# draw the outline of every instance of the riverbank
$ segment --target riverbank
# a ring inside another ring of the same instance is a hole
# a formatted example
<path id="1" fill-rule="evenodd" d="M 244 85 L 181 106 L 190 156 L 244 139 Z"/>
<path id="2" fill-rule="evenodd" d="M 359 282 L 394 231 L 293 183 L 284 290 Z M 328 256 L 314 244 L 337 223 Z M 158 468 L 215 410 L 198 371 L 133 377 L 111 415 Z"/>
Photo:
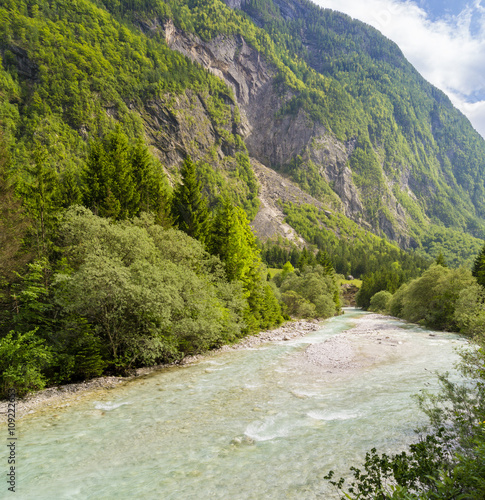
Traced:
<path id="1" fill-rule="evenodd" d="M 218 349 L 194 356 L 188 356 L 177 363 L 159 365 L 137 369 L 132 376 L 122 377 L 106 376 L 82 382 L 51 387 L 31 394 L 22 399 L 16 400 L 16 418 L 20 418 L 28 414 L 32 414 L 44 408 L 58 408 L 70 406 L 70 402 L 77 401 L 97 391 L 112 389 L 127 382 L 154 372 L 171 367 L 188 365 L 211 356 L 219 352 L 252 348 L 264 343 L 290 340 L 320 329 L 320 322 L 316 320 L 299 320 L 288 322 L 273 330 L 263 331 L 258 334 L 243 338 L 236 344 L 223 346 Z M 3 417 L 7 414 L 7 401 L 0 401 L 0 422 L 6 421 Z"/>

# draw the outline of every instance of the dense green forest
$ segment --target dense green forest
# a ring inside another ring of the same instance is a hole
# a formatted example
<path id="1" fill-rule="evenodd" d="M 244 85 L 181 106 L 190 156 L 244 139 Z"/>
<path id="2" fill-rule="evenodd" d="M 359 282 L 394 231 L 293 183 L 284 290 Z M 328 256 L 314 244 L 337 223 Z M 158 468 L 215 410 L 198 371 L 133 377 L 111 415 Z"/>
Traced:
<path id="1" fill-rule="evenodd" d="M 68 1 L 0 1 L 0 238 L 2 383 L 4 388 L 15 382 L 22 393 L 55 383 L 112 373 L 124 373 L 137 366 L 178 360 L 185 355 L 210 349 L 280 323 L 284 317 L 327 317 L 341 310 L 337 274 L 365 277 L 359 303 L 367 308 L 376 292 L 394 293 L 411 279 L 417 279 L 440 254 L 451 267 L 470 263 L 482 245 L 481 200 L 483 143 L 441 93 L 423 82 L 395 47 L 370 28 L 300 0 L 288 11 L 283 0 L 244 2 L 245 12 L 231 9 L 219 0 Z M 259 209 L 258 184 L 244 140 L 238 101 L 230 85 L 167 46 L 162 26 L 170 18 L 179 29 L 207 41 L 218 37 L 240 35 L 275 69 L 273 87 L 282 100 L 274 120 L 304 112 L 308 119 L 325 127 L 334 138 L 353 147 L 347 163 L 365 206 L 358 223 L 343 215 L 336 192 L 304 150 L 284 164 L 271 165 L 318 199 L 340 209 L 331 211 L 306 204 L 288 203 L 281 206 L 287 221 L 307 242 L 297 248 L 284 239 L 259 243 L 248 225 Z M 395 223 L 386 203 L 392 193 L 407 213 L 409 251 L 383 238 L 382 220 Z M 398 172 L 408 171 L 414 183 L 412 195 L 401 187 Z M 268 280 L 265 264 L 283 269 L 273 280 Z"/>
<path id="2" fill-rule="evenodd" d="M 425 82 L 404 58 L 397 47 L 371 28 L 338 13 L 319 8 L 304 0 L 288 4 L 287 0 L 242 2 L 244 11 L 229 9 L 221 0 L 155 0 L 111 2 L 81 0 L 75 4 L 59 1 L 1 2 L 0 49 L 2 54 L 0 119 L 12 160 L 11 170 L 21 177 L 39 154 L 62 183 L 75 185 L 88 158 L 89 144 L 119 125 L 129 140 L 141 140 L 148 145 L 155 162 L 167 153 L 170 130 L 162 137 L 150 117 L 155 102 L 171 120 L 191 122 L 193 141 L 184 143 L 168 165 L 159 162 L 158 169 L 168 171 L 171 184 L 179 178 L 178 169 L 186 153 L 195 159 L 211 207 L 222 196 L 229 196 L 236 205 L 243 206 L 250 219 L 256 215 L 258 187 L 239 128 L 239 111 L 232 89 L 205 70 L 166 46 L 162 25 L 169 18 L 183 31 L 196 34 L 203 40 L 240 34 L 274 66 L 277 74 L 273 83 L 281 96 L 281 106 L 274 118 L 304 112 L 310 120 L 323 124 L 337 140 L 354 149 L 349 159 L 354 183 L 363 201 L 365 211 L 352 217 L 370 222 L 372 231 L 386 237 L 404 232 L 413 244 L 435 259 L 441 251 L 451 265 L 470 263 L 483 235 L 483 182 L 481 158 L 485 156 L 484 142 L 442 93 Z M 314 196 L 332 205 L 337 198 L 332 185 L 322 175 L 307 149 L 279 164 L 269 165 L 289 176 Z M 390 198 L 397 200 L 406 213 L 406 228 L 389 209 Z M 202 125 L 192 116 L 200 102 L 207 116 Z M 206 140 L 210 130 L 214 140 Z M 391 233 L 383 231 L 391 224 Z M 408 179 L 403 185 L 402 172 Z"/>
<path id="3" fill-rule="evenodd" d="M 71 2 L 1 2 L 0 44 L 3 61 L 1 72 L 0 119 L 11 158 L 11 170 L 21 177 L 25 175 L 25 166 L 34 163 L 40 155 L 47 169 L 55 172 L 60 183 L 79 182 L 78 178 L 88 159 L 90 141 L 103 137 L 117 125 L 129 140 L 147 142 L 144 118 L 147 102 L 158 101 L 176 114 L 175 101 L 179 98 L 201 100 L 217 138 L 212 150 L 200 151 L 196 142 L 187 154 L 196 153 L 204 180 L 204 188 L 213 201 L 222 193 L 244 207 L 252 217 L 257 209 L 257 185 L 247 157 L 245 146 L 239 135 L 231 133 L 238 119 L 231 90 L 220 80 L 167 47 L 162 40 L 146 38 L 136 29 L 117 19 L 95 3 L 85 0 L 77 3 L 74 10 Z M 215 148 L 218 143 L 226 152 L 223 169 L 218 162 Z"/>
<path id="4" fill-rule="evenodd" d="M 118 15 L 132 18 L 171 17 L 181 29 L 194 33 L 206 41 L 218 36 L 240 34 L 275 66 L 278 74 L 274 83 L 280 86 L 283 105 L 277 112 L 277 117 L 304 111 L 311 120 L 322 124 L 344 143 L 353 142 L 354 148 L 350 160 L 354 181 L 363 198 L 364 211 L 361 215 L 378 231 L 383 220 L 399 227 L 388 207 L 388 199 L 395 197 L 407 213 L 407 223 L 412 236 L 420 243 L 428 234 L 422 226 L 431 223 L 434 231 L 447 233 L 446 228 L 454 228 L 479 238 L 484 237 L 483 176 L 482 158 L 485 154 L 485 144 L 466 118 L 454 109 L 447 97 L 422 79 L 396 46 L 373 29 L 336 12 L 321 9 L 306 0 L 291 3 L 286 0 L 242 2 L 242 11 L 228 9 L 219 0 L 206 0 L 175 2 L 162 2 L 146 2 L 132 10 L 113 6 L 107 1 L 108 8 Z M 295 162 L 297 157 L 287 158 L 287 164 L 270 164 L 275 168 L 287 173 L 305 189 L 325 200 L 332 191 L 327 182 L 319 176 L 308 152 L 301 151 L 301 161 Z M 412 197 L 400 178 L 404 170 L 412 180 Z M 287 89 L 291 89 L 292 99 L 286 102 L 284 96 Z M 430 243 L 423 247 L 429 251 Z"/>
<path id="5" fill-rule="evenodd" d="M 158 176 L 143 145 L 137 143 L 130 148 L 123 133 L 116 130 L 92 145 L 75 203 L 66 202 L 67 208 L 62 208 L 63 192 L 41 162 L 38 167 L 37 185 L 24 197 L 24 208 L 15 196 L 14 187 L 7 174 L 8 157 L 4 157 L 0 188 L 3 229 L 7 234 L 9 244 L 1 248 L 2 284 L 0 330 L 0 380 L 2 395 L 11 387 L 16 387 L 20 395 L 42 388 L 48 383 L 60 383 L 112 373 L 123 374 L 136 367 L 180 360 L 185 355 L 197 353 L 235 341 L 245 335 L 277 325 L 284 319 L 273 288 L 267 281 L 257 245 L 245 212 L 226 198 L 213 217 L 209 216 L 207 199 L 203 194 L 194 163 L 187 157 L 182 168 L 182 182 L 171 195 L 165 181 Z"/>
<path id="6" fill-rule="evenodd" d="M 483 239 L 484 192 L 483 169 L 484 142 L 465 117 L 455 110 L 446 96 L 426 82 L 404 58 L 399 48 L 374 29 L 337 12 L 321 9 L 307 0 L 290 1 L 286 0 L 253 0 L 243 3 L 242 9 L 270 35 L 277 52 L 306 88 L 288 104 L 288 112 L 295 112 L 302 107 L 315 119 L 327 126 L 343 141 L 358 138 L 351 160 L 355 180 L 365 196 L 365 208 L 372 219 L 385 207 L 386 179 L 392 182 L 394 193 L 416 223 L 425 214 L 433 222 L 464 230 Z M 399 176 L 407 169 L 418 185 L 412 189 L 418 200 L 412 201 L 400 188 Z"/>

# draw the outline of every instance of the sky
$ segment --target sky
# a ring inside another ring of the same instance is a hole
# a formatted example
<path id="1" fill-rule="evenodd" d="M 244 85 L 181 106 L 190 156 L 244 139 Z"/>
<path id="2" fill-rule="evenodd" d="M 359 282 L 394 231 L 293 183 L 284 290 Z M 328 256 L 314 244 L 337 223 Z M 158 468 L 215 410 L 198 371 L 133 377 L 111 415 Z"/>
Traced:
<path id="1" fill-rule="evenodd" d="M 485 138 L 485 0 L 312 0 L 318 5 L 342 12 L 373 26 L 398 45 L 406 57 L 425 78 L 448 95 L 455 106 L 467 116 L 476 130 Z"/>

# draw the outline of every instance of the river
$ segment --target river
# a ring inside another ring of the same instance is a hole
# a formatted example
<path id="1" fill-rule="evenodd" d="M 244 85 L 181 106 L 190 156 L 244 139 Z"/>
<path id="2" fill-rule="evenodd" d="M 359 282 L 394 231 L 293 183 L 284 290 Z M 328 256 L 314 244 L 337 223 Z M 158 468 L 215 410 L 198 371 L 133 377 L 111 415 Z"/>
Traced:
<path id="1" fill-rule="evenodd" d="M 332 468 L 338 476 L 347 472 L 350 465 L 361 465 L 365 452 L 374 447 L 386 452 L 399 450 L 414 437 L 414 428 L 424 421 L 410 397 L 423 389 L 437 387 L 432 370 L 449 370 L 458 357 L 454 348 L 465 343 L 458 336 L 430 331 L 349 308 L 344 315 L 325 321 L 321 330 L 290 341 L 264 344 L 255 348 L 220 353 L 188 366 L 167 369 L 110 390 L 98 392 L 65 408 L 38 412 L 19 420 L 17 483 L 16 499 L 118 499 L 202 499 L 330 499 L 336 496 L 323 477 Z"/>

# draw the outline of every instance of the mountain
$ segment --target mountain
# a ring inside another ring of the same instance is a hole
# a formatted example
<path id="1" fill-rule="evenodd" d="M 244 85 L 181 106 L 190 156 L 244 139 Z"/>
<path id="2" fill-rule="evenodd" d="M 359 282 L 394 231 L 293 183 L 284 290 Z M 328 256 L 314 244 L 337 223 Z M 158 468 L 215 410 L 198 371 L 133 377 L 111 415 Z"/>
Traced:
<path id="1" fill-rule="evenodd" d="M 155 162 L 173 185 L 179 182 L 179 169 L 187 153 L 197 162 L 199 177 L 212 204 L 224 194 L 247 211 L 261 240 L 280 236 L 326 249 L 337 246 L 336 240 L 364 240 L 369 232 L 403 247 L 436 257 L 440 251 L 454 264 L 470 262 L 485 238 L 484 141 L 443 93 L 425 81 L 406 60 L 397 46 L 372 28 L 345 15 L 320 8 L 305 0 L 86 0 L 49 2 L 3 1 L 0 5 L 0 49 L 3 66 L 0 75 L 0 120 L 14 175 L 30 183 L 29 167 L 41 160 L 65 187 L 73 177 L 80 187 L 91 141 L 119 125 L 132 142 L 141 138 L 149 147 Z"/>

